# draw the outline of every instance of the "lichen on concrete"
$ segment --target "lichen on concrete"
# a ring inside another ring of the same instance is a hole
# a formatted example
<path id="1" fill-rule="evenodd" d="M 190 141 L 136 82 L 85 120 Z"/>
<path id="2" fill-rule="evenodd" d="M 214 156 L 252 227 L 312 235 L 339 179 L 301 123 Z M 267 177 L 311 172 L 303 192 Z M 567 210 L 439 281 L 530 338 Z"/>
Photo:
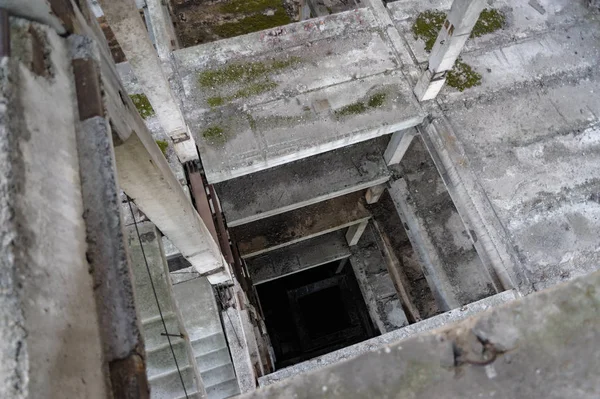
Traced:
<path id="1" fill-rule="evenodd" d="M 207 104 L 211 107 L 217 107 L 222 105 L 225 103 L 225 99 L 223 97 L 219 96 L 214 96 L 216 97 L 211 97 L 207 99 Z"/>
<path id="2" fill-rule="evenodd" d="M 418 15 L 412 27 L 412 31 L 415 37 L 422 39 L 425 43 L 425 50 L 429 52 L 433 47 L 440 31 L 446 18 L 446 13 L 436 10 L 427 10 Z M 482 36 L 486 34 L 492 33 L 504 27 L 506 23 L 506 18 L 502 12 L 495 9 L 490 9 L 486 8 L 481 13 L 477 22 L 474 27 L 470 37 L 472 38 Z"/>
<path id="3" fill-rule="evenodd" d="M 139 113 L 142 118 L 145 119 L 148 117 L 153 116 L 155 112 L 147 97 L 143 94 L 131 94 L 130 97 L 135 106 Z"/>
<path id="4" fill-rule="evenodd" d="M 464 62 L 459 58 L 455 63 L 455 64 L 452 70 L 448 73 L 446 81 L 448 85 L 457 89 L 462 92 L 466 89 L 471 87 L 481 85 L 482 76 L 478 73 L 468 64 Z"/>

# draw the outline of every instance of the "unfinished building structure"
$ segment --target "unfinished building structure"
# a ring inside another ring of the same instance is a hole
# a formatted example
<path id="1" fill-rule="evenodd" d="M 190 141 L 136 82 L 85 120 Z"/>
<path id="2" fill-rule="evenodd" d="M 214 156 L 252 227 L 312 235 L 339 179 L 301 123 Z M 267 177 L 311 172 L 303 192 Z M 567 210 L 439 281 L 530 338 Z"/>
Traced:
<path id="1" fill-rule="evenodd" d="M 594 346 L 599 336 L 600 188 L 600 16 L 597 3 L 584 0 L 396 0 L 233 0 L 213 1 L 171 0 L 0 0 L 1 114 L 0 158 L 1 240 L 0 398 L 60 397 L 173 398 L 282 397 L 599 397 L 600 352 Z"/>

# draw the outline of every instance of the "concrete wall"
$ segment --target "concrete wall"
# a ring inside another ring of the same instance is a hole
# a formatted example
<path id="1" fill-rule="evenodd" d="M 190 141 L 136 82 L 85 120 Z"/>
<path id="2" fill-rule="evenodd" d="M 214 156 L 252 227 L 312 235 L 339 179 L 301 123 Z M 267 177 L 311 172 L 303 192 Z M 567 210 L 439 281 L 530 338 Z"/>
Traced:
<path id="1" fill-rule="evenodd" d="M 86 236 L 75 129 L 76 106 L 70 56 L 65 41 L 49 28 L 13 19 L 10 27 L 12 55 L 2 61 L 0 76 L 0 207 L 0 368 L 0 398 L 23 398 L 108 397 L 107 371 L 103 362 L 100 330 L 93 293 L 93 283 L 86 257 Z"/>

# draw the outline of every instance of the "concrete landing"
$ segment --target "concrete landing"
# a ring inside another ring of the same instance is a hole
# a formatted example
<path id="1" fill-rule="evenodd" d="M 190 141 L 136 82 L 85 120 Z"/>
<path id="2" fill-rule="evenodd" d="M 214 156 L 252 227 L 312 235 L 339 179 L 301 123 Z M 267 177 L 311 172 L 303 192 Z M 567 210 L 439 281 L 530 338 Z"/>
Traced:
<path id="1" fill-rule="evenodd" d="M 389 178 L 389 172 L 382 156 L 389 137 L 382 137 L 294 162 L 242 177 L 218 183 L 216 187 L 229 228 L 264 218 L 364 189 L 386 182 Z"/>
<path id="2" fill-rule="evenodd" d="M 340 230 L 311 239 L 307 240 L 258 256 L 247 259 L 247 267 L 253 284 L 260 284 L 278 278 L 314 267 L 349 257 L 351 253 L 346 241 L 344 231 Z"/>
<path id="3" fill-rule="evenodd" d="M 360 191 L 281 214 L 230 229 L 230 233 L 238 245 L 241 257 L 246 258 L 270 251 L 353 225 L 361 222 L 370 218 L 370 214 L 364 206 L 364 192 Z"/>
<path id="4" fill-rule="evenodd" d="M 424 115 L 414 97 L 410 86 L 399 68 L 400 63 L 388 38 L 380 32 L 380 28 L 370 9 L 363 8 L 230 39 L 174 51 L 174 58 L 182 83 L 179 93 L 192 134 L 196 138 L 208 181 L 214 183 L 230 179 L 415 126 L 423 120 Z"/>
<path id="5" fill-rule="evenodd" d="M 259 386 L 264 387 L 294 376 L 323 368 L 327 366 L 344 360 L 351 359 L 364 353 L 379 350 L 383 347 L 423 332 L 441 327 L 464 319 L 505 303 L 515 300 L 517 296 L 514 291 L 506 291 L 485 299 L 439 315 L 371 339 L 293 366 L 288 367 L 259 378 Z"/>

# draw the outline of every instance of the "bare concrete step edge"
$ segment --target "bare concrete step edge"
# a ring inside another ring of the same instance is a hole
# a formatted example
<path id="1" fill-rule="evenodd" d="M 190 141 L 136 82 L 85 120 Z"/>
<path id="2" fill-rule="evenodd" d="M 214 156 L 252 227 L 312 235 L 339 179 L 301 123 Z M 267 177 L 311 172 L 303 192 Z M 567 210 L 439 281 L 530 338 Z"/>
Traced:
<path id="1" fill-rule="evenodd" d="M 435 329 L 467 318 L 474 315 L 518 298 L 519 294 L 514 290 L 508 290 L 462 307 L 444 313 L 371 339 L 327 354 L 274 372 L 258 379 L 259 386 L 262 387 L 273 384 L 293 376 L 307 372 L 316 370 L 341 361 L 353 358 L 361 354 L 377 350 L 383 346 L 396 342 L 426 331 Z"/>

